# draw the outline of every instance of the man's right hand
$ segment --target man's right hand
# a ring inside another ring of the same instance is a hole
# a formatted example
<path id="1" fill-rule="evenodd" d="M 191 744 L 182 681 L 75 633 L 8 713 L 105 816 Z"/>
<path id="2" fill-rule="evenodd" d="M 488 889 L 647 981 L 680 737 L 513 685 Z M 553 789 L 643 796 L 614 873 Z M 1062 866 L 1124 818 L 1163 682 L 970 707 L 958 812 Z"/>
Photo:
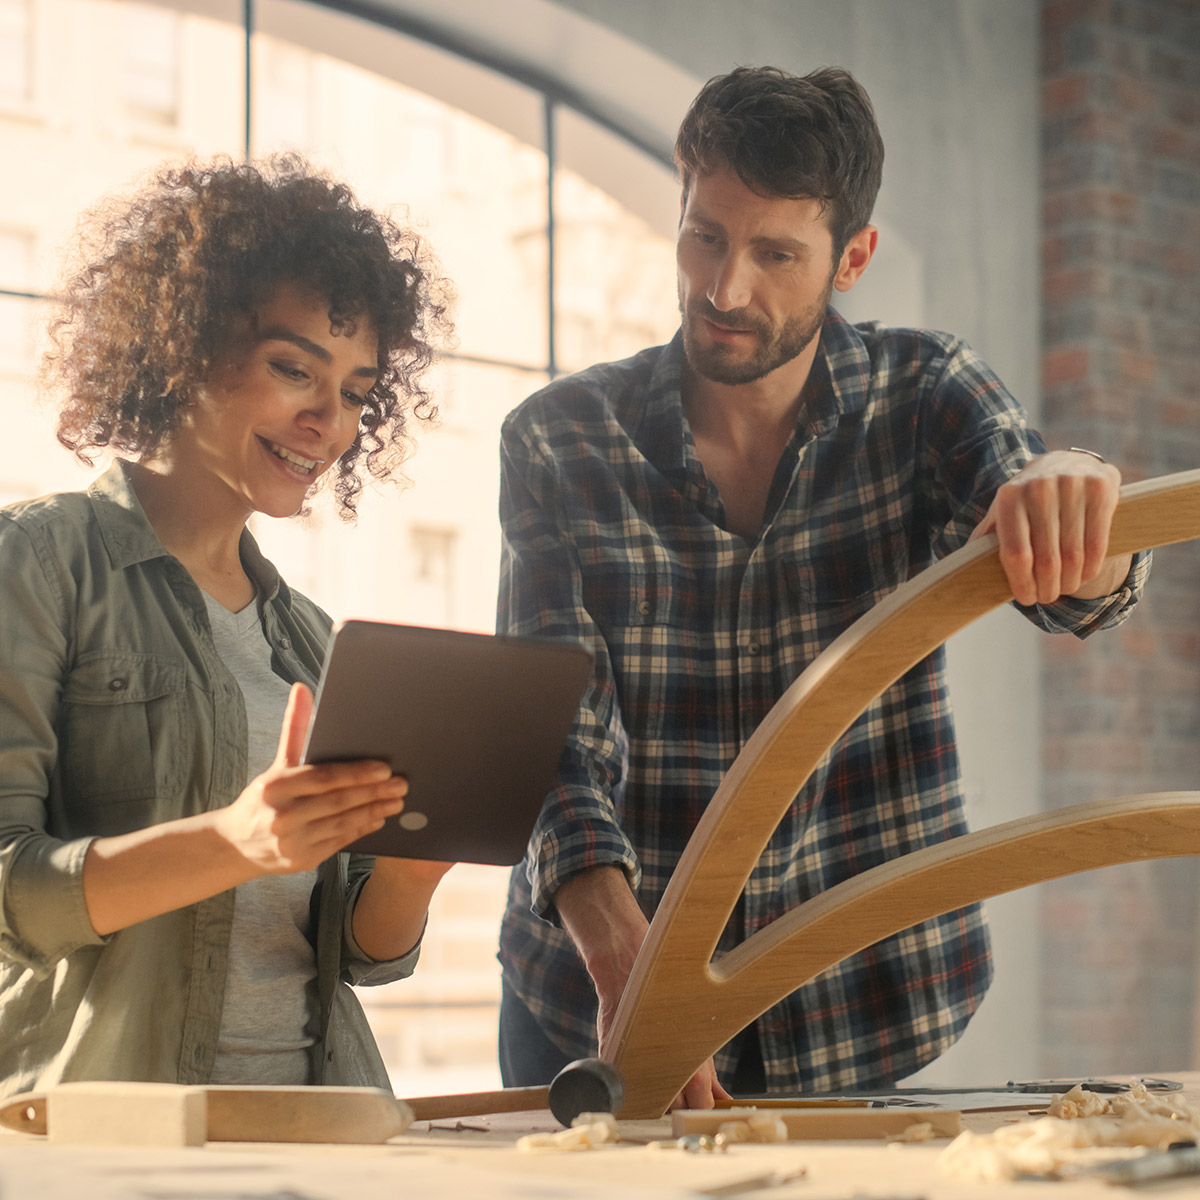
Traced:
<path id="1" fill-rule="evenodd" d="M 620 1000 L 649 925 L 631 890 L 623 870 L 614 866 L 603 866 L 582 873 L 561 886 L 553 898 L 563 925 L 579 952 L 596 988 L 599 1003 L 597 1024 L 600 1056 L 604 1057 Z M 710 1057 L 692 1077 L 670 1107 L 714 1108 L 716 1098 L 730 1098 L 717 1079 L 714 1063 Z"/>

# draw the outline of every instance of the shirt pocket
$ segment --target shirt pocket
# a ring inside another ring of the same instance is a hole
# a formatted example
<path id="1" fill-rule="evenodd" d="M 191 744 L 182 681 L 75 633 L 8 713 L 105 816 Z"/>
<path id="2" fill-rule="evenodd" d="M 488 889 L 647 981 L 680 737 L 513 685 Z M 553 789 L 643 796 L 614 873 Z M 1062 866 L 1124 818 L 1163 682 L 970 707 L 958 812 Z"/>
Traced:
<path id="1" fill-rule="evenodd" d="M 648 638 L 653 639 L 655 629 L 685 627 L 693 620 L 696 601 L 685 572 L 674 564 L 654 562 L 636 564 L 600 564 L 586 571 L 583 580 L 583 600 L 589 614 L 603 634 L 611 650 L 627 643 L 641 644 Z"/>
<path id="2" fill-rule="evenodd" d="M 831 532 L 802 551 L 781 561 L 789 595 L 803 607 L 817 610 L 823 618 L 843 629 L 868 611 L 907 579 L 909 567 L 909 539 L 907 523 L 901 518 L 871 527 Z"/>
<path id="3" fill-rule="evenodd" d="M 145 822 L 136 815 L 144 809 L 149 817 L 154 798 L 182 787 L 181 767 L 186 758 L 185 699 L 188 675 L 184 664 L 144 653 L 115 651 L 93 651 L 79 657 L 65 681 L 60 719 L 59 768 L 67 811 L 85 826 L 70 832 L 108 834 L 140 827 Z"/>
<path id="4" fill-rule="evenodd" d="M 656 562 L 598 568 L 584 579 L 584 602 L 604 638 L 623 721 L 643 743 L 653 743 L 662 733 L 667 713 L 678 703 L 677 690 L 688 683 L 691 675 L 682 666 L 695 658 L 698 640 L 707 648 L 712 644 L 711 632 L 705 632 L 702 609 L 704 598 L 686 572 L 674 563 Z"/>

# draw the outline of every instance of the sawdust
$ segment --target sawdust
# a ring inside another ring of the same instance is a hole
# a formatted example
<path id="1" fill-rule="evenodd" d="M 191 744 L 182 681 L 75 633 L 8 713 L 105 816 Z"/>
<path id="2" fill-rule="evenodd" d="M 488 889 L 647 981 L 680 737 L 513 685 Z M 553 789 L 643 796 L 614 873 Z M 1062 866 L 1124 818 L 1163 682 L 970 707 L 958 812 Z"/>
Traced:
<path id="1" fill-rule="evenodd" d="M 1086 1092 L 1078 1087 L 1055 1100 L 1046 1117 L 1005 1126 L 989 1134 L 963 1133 L 943 1151 L 937 1162 L 939 1173 L 974 1182 L 1000 1182 L 1024 1176 L 1061 1176 L 1117 1158 L 1128 1158 L 1132 1149 L 1163 1150 L 1177 1142 L 1200 1139 L 1200 1115 L 1177 1093 L 1151 1093 L 1141 1084 L 1133 1084 L 1129 1091 L 1108 1097 Z"/>

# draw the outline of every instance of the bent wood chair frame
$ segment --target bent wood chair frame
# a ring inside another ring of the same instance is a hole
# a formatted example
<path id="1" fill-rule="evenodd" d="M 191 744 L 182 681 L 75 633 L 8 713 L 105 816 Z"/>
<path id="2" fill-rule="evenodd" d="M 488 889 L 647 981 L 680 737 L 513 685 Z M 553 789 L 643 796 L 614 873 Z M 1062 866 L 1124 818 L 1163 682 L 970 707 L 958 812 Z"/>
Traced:
<path id="1" fill-rule="evenodd" d="M 846 630 L 791 684 L 741 751 L 692 834 L 652 922 L 621 999 L 604 1052 L 625 1080 L 620 1118 L 660 1117 L 697 1068 L 729 1039 L 785 996 L 853 953 L 924 920 L 1032 884 L 1102 866 L 1200 853 L 1200 792 L 1134 796 L 1058 809 L 963 835 L 876 866 L 799 905 L 713 962 L 718 940 L 757 861 L 783 815 L 824 755 L 876 697 L 915 664 L 966 625 L 1012 598 L 992 535 L 969 544 L 901 586 Z M 1200 469 L 1123 487 L 1108 541 L 1110 555 L 1124 554 L 1200 537 Z M 517 1087 L 495 1092 L 408 1099 L 417 1120 L 542 1108 L 548 1104 L 547 1087 Z"/>
<path id="2" fill-rule="evenodd" d="M 846 630 L 794 681 L 743 748 L 697 825 L 666 890 L 623 994 L 604 1054 L 625 1078 L 623 1117 L 660 1117 L 697 1068 L 734 1035 L 783 997 L 851 954 L 908 927 L 971 903 L 1042 881 L 1112 864 L 1200 853 L 1200 792 L 1139 796 L 1063 808 L 954 838 L 869 869 L 798 906 L 714 962 L 715 948 L 750 873 L 779 822 L 821 759 L 871 702 L 912 666 L 973 620 L 1012 599 L 993 536 L 970 543 L 900 587 Z M 1124 486 L 1109 539 L 1109 554 L 1123 554 L 1200 537 L 1200 470 Z"/>

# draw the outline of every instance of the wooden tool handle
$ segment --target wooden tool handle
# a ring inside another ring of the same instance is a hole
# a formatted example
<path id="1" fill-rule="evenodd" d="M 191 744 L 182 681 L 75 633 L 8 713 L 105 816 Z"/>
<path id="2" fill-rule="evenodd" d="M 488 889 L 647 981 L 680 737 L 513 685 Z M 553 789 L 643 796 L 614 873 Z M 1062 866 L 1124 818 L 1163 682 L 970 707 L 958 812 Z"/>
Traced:
<path id="1" fill-rule="evenodd" d="M 47 1133 L 46 1110 L 46 1097 L 44 1093 L 27 1093 L 10 1099 L 0 1107 L 0 1125 L 17 1132 L 43 1136 Z"/>
<path id="2" fill-rule="evenodd" d="M 549 1105 L 549 1088 L 542 1087 L 517 1087 L 487 1092 L 405 1098 L 404 1102 L 412 1112 L 414 1121 L 422 1121 L 546 1109 Z"/>
<path id="3" fill-rule="evenodd" d="M 206 1107 L 206 1137 L 210 1141 L 379 1144 L 404 1131 L 413 1119 L 409 1107 L 382 1089 L 361 1087 L 213 1086 L 203 1088 Z M 0 1124 L 17 1132 L 44 1136 L 51 1132 L 56 1093 L 85 1093 L 98 1114 L 108 1119 L 116 1113 L 116 1126 L 120 1126 L 122 1105 L 150 1084 L 100 1082 L 89 1084 L 66 1084 L 45 1093 L 28 1093 L 11 1098 L 0 1107 Z M 152 1085 L 164 1089 L 175 1085 Z"/>
<path id="4" fill-rule="evenodd" d="M 469 1094 L 418 1097 L 398 1101 L 411 1115 L 413 1122 L 544 1109 L 548 1106 L 548 1087 L 525 1087 Z M 248 1141 L 245 1122 L 245 1100 L 247 1088 L 209 1088 L 208 1093 L 209 1119 L 209 1141 Z M 47 1135 L 46 1094 L 28 1093 L 9 1100 L 0 1107 L 0 1125 L 17 1132 L 43 1136 Z M 356 1140 L 381 1141 L 401 1131 L 402 1125 L 392 1128 L 385 1115 L 384 1123 L 377 1132 L 385 1133 L 381 1138 L 368 1137 L 371 1128 L 355 1127 Z M 332 1130 L 327 1126 L 313 1131 L 311 1124 L 306 1127 L 315 1134 L 300 1140 L 328 1141 Z M 249 1093 L 259 1106 L 272 1101 L 261 1094 Z M 292 1133 L 301 1128 L 293 1124 Z"/>

